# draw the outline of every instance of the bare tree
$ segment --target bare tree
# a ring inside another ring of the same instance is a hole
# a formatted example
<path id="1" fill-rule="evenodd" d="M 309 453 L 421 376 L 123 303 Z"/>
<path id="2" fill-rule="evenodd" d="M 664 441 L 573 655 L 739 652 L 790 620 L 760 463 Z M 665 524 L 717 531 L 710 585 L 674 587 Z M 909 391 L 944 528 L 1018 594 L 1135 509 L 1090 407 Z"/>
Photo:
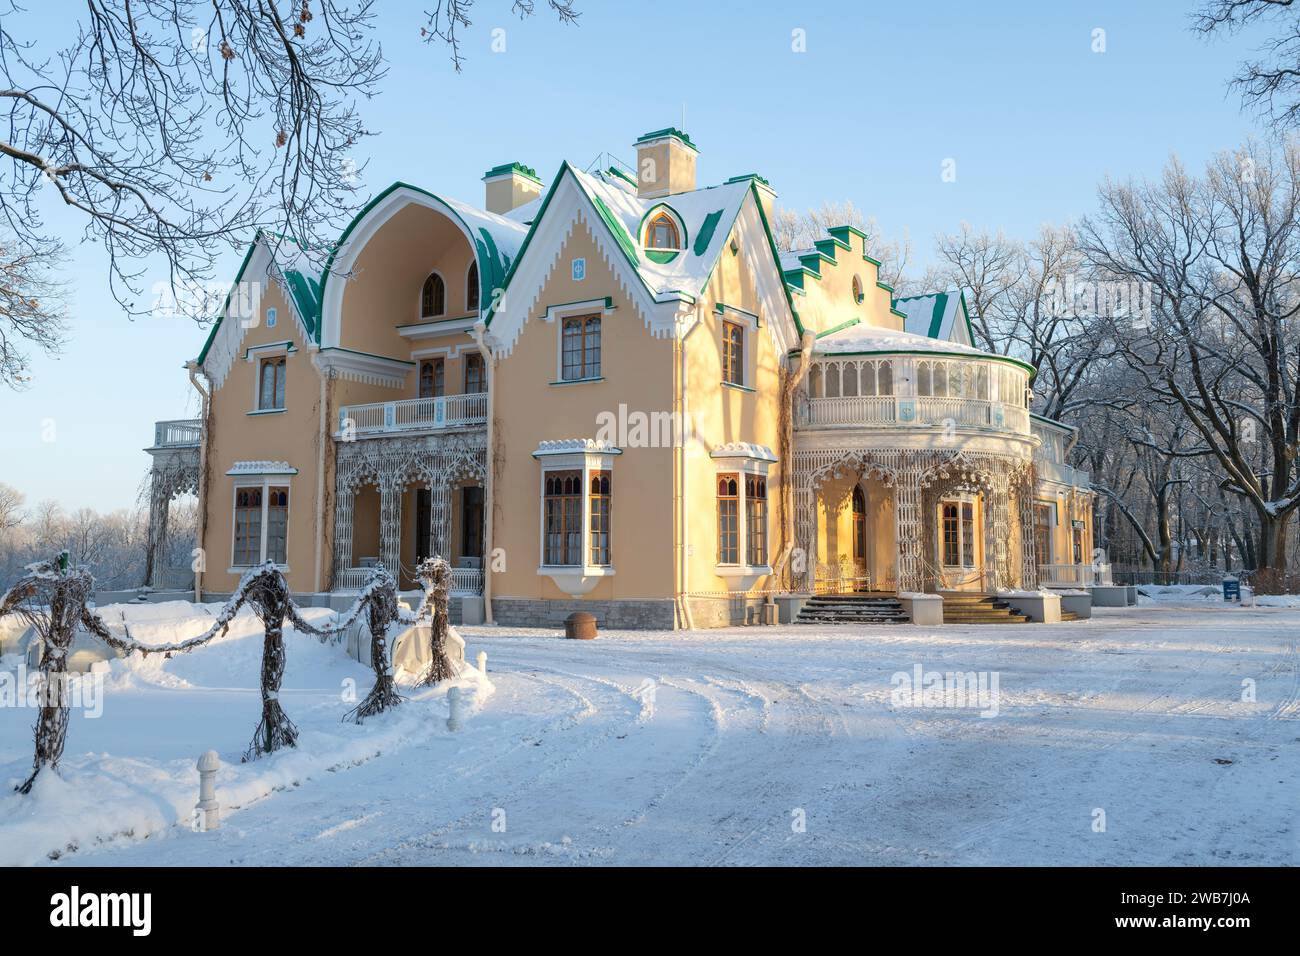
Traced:
<path id="1" fill-rule="evenodd" d="M 1286 564 L 1287 526 L 1300 503 L 1300 481 L 1294 461 L 1300 433 L 1300 398 L 1296 391 L 1300 306 L 1296 280 L 1300 251 L 1300 146 L 1266 147 L 1251 142 L 1242 151 L 1217 155 L 1199 180 L 1173 159 L 1158 183 L 1106 183 L 1100 189 L 1101 211 L 1080 224 L 1080 248 L 1099 275 L 1143 283 L 1153 289 L 1150 324 L 1115 327 L 1111 339 L 1131 370 L 1139 374 L 1150 399 L 1175 401 L 1220 469 L 1225 490 L 1240 497 L 1253 509 L 1259 530 L 1258 567 L 1280 571 Z"/>
<path id="2" fill-rule="evenodd" d="M 263 0 L 88 0 L 81 17 L 66 25 L 64 46 L 56 49 L 23 37 L 25 11 L 12 0 L 0 24 L 0 93 L 7 119 L 0 140 L 0 212 L 24 254 L 54 244 L 41 215 L 45 190 L 81 216 L 85 237 L 107 250 L 111 293 L 131 315 L 147 312 L 151 303 L 140 300 L 145 271 L 156 262 L 166 270 L 179 310 L 207 319 L 211 302 L 194 292 L 210 280 L 217 255 L 265 227 L 311 250 L 336 228 L 341 215 L 352 206 L 357 168 L 349 162 L 349 152 L 366 133 L 353 101 L 370 94 L 383 72 L 378 48 L 368 39 L 372 16 L 368 0 L 352 8 L 335 0 L 291 0 L 286 10 Z"/>
<path id="3" fill-rule="evenodd" d="M 0 481 L 0 536 L 15 528 L 23 521 L 24 513 L 25 495 L 17 489 Z"/>
<path id="4" fill-rule="evenodd" d="M 1267 118 L 1279 128 L 1300 127 L 1300 6 L 1293 0 L 1209 0 L 1194 18 L 1195 28 L 1204 35 L 1235 34 L 1249 25 L 1269 19 L 1279 24 L 1277 32 L 1266 41 L 1261 51 L 1265 58 L 1243 62 L 1231 84 L 1242 96 L 1243 104 Z"/>
<path id="5" fill-rule="evenodd" d="M 0 382 L 16 388 L 29 381 L 27 346 L 34 346 L 49 354 L 57 354 L 67 332 L 62 284 L 52 277 L 52 270 L 62 263 L 62 248 L 55 242 L 40 242 L 24 245 L 11 238 L 0 241 Z"/>
<path id="6" fill-rule="evenodd" d="M 361 164 L 351 155 L 368 131 L 357 105 L 374 94 L 386 70 L 373 34 L 373 0 L 86 0 L 78 17 L 68 16 L 60 45 L 26 37 L 28 12 L 14 0 L 0 0 L 0 107 L 0 219 L 13 237 L 0 248 L 0 282 L 6 258 L 17 262 L 11 304 L 0 316 L 0 334 L 50 349 L 61 333 L 41 276 L 31 265 L 63 245 L 42 217 L 50 200 L 75 211 L 86 239 L 107 251 L 109 288 L 116 301 L 132 316 L 162 308 L 200 320 L 210 319 L 226 296 L 226 283 L 212 284 L 221 253 L 246 244 L 257 231 L 323 266 L 342 221 L 356 206 Z M 458 27 L 467 26 L 472 0 L 440 0 L 423 34 L 449 43 L 459 69 Z M 26 364 L 13 342 L 0 338 L 0 377 L 14 384 Z M 547 0 L 562 22 L 578 17 L 569 0 Z M 511 9 L 522 18 L 534 12 L 532 0 L 516 0 Z M 149 273 L 167 279 L 144 288 Z"/>
<path id="7" fill-rule="evenodd" d="M 781 207 L 776 208 L 771 224 L 774 240 L 780 251 L 787 252 L 813 248 L 815 242 L 829 238 L 828 229 L 837 226 L 850 226 L 864 233 L 867 237 L 865 244 L 867 254 L 880 262 L 879 279 L 897 292 L 902 292 L 907 282 L 907 269 L 911 253 L 911 242 L 905 233 L 901 240 L 891 240 L 880 233 L 875 218 L 864 215 L 850 199 L 840 202 L 827 201 L 819 208 L 801 212 Z"/>
<path id="8" fill-rule="evenodd" d="M 472 25 L 469 15 L 476 0 L 437 0 L 432 11 L 426 13 L 426 23 L 420 32 L 425 42 L 441 41 L 449 47 L 451 59 L 456 71 L 461 72 L 463 65 L 459 31 Z M 546 0 L 547 5 L 563 24 L 576 24 L 581 14 L 574 8 L 574 0 Z M 535 13 L 535 0 L 513 0 L 511 10 L 521 21 Z"/>

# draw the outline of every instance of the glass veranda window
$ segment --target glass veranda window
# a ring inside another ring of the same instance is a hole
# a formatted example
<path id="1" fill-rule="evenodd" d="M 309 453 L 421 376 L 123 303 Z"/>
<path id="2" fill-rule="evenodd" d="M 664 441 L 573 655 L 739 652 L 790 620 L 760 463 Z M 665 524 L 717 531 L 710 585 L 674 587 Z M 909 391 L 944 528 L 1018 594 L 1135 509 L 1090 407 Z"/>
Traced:
<path id="1" fill-rule="evenodd" d="M 943 566 L 970 568 L 975 567 L 975 527 L 973 509 L 973 503 L 968 501 L 946 501 L 941 504 L 941 552 Z"/>

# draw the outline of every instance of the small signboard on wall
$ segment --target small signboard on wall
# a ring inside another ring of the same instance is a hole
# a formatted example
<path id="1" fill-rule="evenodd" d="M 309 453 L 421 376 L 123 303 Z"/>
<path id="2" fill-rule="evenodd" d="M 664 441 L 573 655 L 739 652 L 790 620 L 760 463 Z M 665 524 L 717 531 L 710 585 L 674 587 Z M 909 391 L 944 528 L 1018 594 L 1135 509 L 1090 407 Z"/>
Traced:
<path id="1" fill-rule="evenodd" d="M 586 263 L 585 258 L 575 258 L 572 262 L 571 268 L 572 280 L 578 282 L 585 280 L 586 270 Z"/>

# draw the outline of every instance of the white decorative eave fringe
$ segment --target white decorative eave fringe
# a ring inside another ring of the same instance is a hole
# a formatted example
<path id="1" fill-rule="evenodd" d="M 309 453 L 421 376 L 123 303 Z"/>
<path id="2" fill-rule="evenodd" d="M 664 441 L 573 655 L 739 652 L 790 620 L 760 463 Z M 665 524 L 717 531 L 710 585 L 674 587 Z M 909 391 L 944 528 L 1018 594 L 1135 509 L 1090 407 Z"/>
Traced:
<path id="1" fill-rule="evenodd" d="M 620 455 L 623 450 L 605 441 L 593 439 L 572 438 L 540 442 L 538 448 L 531 454 L 535 458 L 556 455 L 588 454 L 601 455 Z"/>
<path id="2" fill-rule="evenodd" d="M 299 473 L 297 468 L 290 466 L 287 461 L 262 460 L 252 460 L 248 461 L 237 461 L 225 474 L 229 476 L 295 475 Z"/>
<path id="3" fill-rule="evenodd" d="M 718 446 L 711 451 L 710 457 L 717 459 L 747 459 L 774 463 L 778 461 L 778 457 L 769 447 L 759 444 L 740 442 L 733 442 Z"/>

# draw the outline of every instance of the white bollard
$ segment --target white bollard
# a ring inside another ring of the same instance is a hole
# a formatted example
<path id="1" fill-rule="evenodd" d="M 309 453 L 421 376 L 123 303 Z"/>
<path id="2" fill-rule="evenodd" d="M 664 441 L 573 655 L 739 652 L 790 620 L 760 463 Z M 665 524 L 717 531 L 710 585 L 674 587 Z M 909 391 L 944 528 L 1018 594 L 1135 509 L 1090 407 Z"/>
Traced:
<path id="1" fill-rule="evenodd" d="M 462 704 L 461 697 L 461 688 L 456 685 L 448 689 L 449 712 L 449 716 L 447 720 L 447 727 L 449 731 L 456 731 L 460 728 L 462 716 L 461 713 Z"/>
<path id="2" fill-rule="evenodd" d="M 478 669 L 482 675 L 486 675 L 487 671 L 487 655 L 485 651 L 480 651 L 477 655 L 477 659 Z"/>
<path id="3" fill-rule="evenodd" d="M 196 766 L 200 774 L 199 800 L 194 809 L 194 829 L 201 832 L 218 829 L 220 824 L 219 804 L 216 798 L 215 785 L 217 772 L 220 766 L 218 754 L 210 749 L 200 757 Z"/>

